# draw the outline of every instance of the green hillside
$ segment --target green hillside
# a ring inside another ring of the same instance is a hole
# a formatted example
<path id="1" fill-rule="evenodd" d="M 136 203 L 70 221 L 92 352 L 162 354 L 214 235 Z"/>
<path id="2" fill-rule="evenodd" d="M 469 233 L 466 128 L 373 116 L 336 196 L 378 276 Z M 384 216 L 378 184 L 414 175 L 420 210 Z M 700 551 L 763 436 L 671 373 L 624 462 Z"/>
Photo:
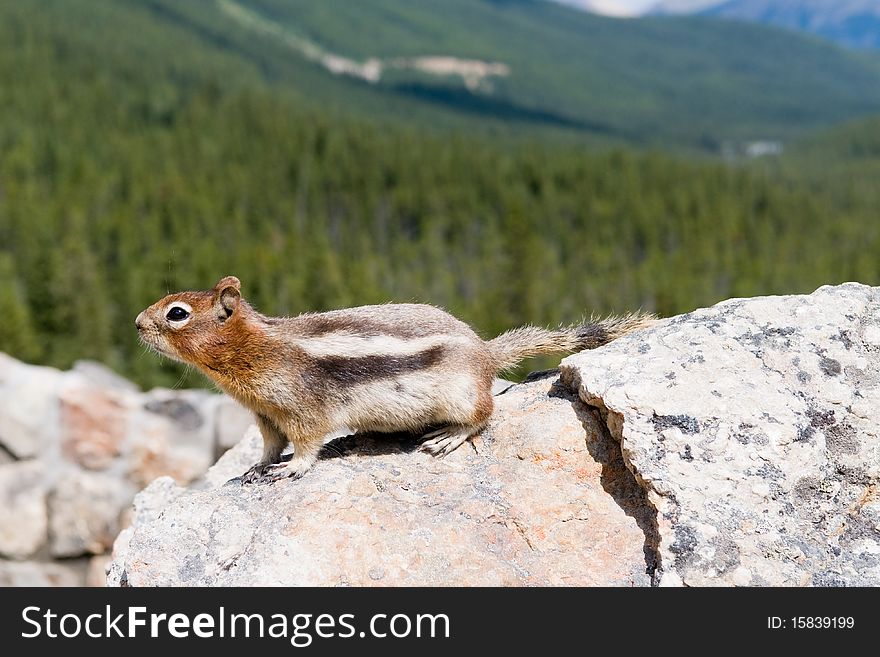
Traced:
<path id="1" fill-rule="evenodd" d="M 651 18 L 624 21 L 595 16 L 541 0 L 206 0 L 49 0 L 39 3 L 4 3 L 3 11 L 35 23 L 51 21 L 81 35 L 84 46 L 102 53 L 137 52 L 137 66 L 164 67 L 185 78 L 211 72 L 229 82 L 259 79 L 295 94 L 316 109 L 431 129 L 555 137 L 598 145 L 626 144 L 718 152 L 723 142 L 762 139 L 787 140 L 850 118 L 880 112 L 880 61 L 867 55 L 849 52 L 817 39 L 770 28 L 701 18 Z M 429 55 L 503 65 L 507 73 L 484 76 L 469 87 L 461 75 L 433 75 L 400 63 Z M 381 76 L 372 83 L 356 76 L 331 74 L 320 60 L 323 55 L 360 65 L 373 58 L 384 66 Z"/>
<path id="2" fill-rule="evenodd" d="M 76 358 L 96 357 L 144 384 L 199 384 L 201 379 L 142 351 L 131 322 L 138 311 L 169 290 L 210 286 L 224 274 L 239 275 L 245 296 L 267 313 L 290 313 L 389 300 L 430 302 L 447 307 L 488 336 L 525 321 L 547 324 L 578 319 L 584 313 L 648 309 L 671 315 L 730 296 L 808 291 L 821 284 L 853 279 L 880 284 L 880 236 L 876 228 L 877 186 L 852 185 L 834 176 L 818 186 L 807 160 L 788 159 L 741 167 L 619 150 L 596 154 L 555 140 L 515 142 L 470 134 L 426 134 L 409 123 L 351 118 L 342 101 L 380 108 L 382 95 L 369 86 L 341 96 L 345 84 L 302 62 L 296 88 L 256 55 L 244 57 L 234 43 L 200 36 L 182 20 L 166 21 L 152 3 L 58 1 L 0 4 L 0 293 L 5 319 L 0 325 L 0 349 L 26 360 L 66 367 Z M 307 83 L 331 80 L 321 93 L 340 94 L 337 110 L 325 110 Z"/>
<path id="3" fill-rule="evenodd" d="M 222 5 L 235 4 L 329 49 L 358 60 L 442 54 L 506 63 L 511 76 L 496 80 L 492 99 L 589 131 L 641 144 L 700 143 L 710 146 L 727 139 L 788 138 L 811 128 L 880 109 L 880 71 L 877 60 L 842 50 L 819 40 L 765 27 L 696 18 L 657 18 L 618 20 L 592 15 L 540 0 L 364 0 L 356 3 L 343 0 L 223 0 Z M 386 85 L 389 92 L 421 94 L 438 102 L 457 99 L 433 90 L 439 83 L 405 84 L 398 79 Z"/>
<path id="4" fill-rule="evenodd" d="M 880 115 L 852 121 L 823 131 L 801 140 L 791 150 L 791 159 L 799 161 L 822 162 L 827 166 L 833 164 L 840 165 L 859 166 L 865 162 L 880 159 Z"/>
<path id="5" fill-rule="evenodd" d="M 775 177 L 788 181 L 794 180 L 806 189 L 811 189 L 826 205 L 829 216 L 841 217 L 841 230 L 848 224 L 867 237 L 864 248 L 855 248 L 849 257 L 880 259 L 880 253 L 870 247 L 880 233 L 880 155 L 880 116 L 856 120 L 820 132 L 793 144 L 784 157 L 755 164 Z M 861 217 L 859 223 L 851 223 L 846 217 Z M 837 242 L 832 242 L 828 248 L 836 249 Z"/>

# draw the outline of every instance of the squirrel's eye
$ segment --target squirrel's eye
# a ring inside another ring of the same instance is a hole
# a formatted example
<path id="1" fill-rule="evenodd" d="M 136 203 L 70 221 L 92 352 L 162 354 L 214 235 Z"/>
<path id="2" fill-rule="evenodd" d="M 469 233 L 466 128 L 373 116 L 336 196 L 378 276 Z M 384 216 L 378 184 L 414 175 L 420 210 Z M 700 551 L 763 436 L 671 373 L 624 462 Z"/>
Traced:
<path id="1" fill-rule="evenodd" d="M 166 313 L 166 318 L 171 321 L 180 321 L 185 319 L 191 314 L 183 308 L 178 306 L 174 306 Z"/>

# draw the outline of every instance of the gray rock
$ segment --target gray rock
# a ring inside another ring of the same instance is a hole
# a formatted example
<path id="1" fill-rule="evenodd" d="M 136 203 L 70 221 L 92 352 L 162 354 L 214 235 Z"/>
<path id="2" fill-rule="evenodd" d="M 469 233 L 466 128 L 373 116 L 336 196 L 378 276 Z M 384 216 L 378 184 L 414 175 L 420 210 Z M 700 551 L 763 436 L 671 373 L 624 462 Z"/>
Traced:
<path id="1" fill-rule="evenodd" d="M 85 586 L 92 587 L 107 587 L 108 570 L 110 563 L 112 557 L 108 554 L 102 554 L 93 557 L 89 560 L 85 576 Z"/>
<path id="2" fill-rule="evenodd" d="M 71 469 L 59 476 L 49 502 L 50 514 L 50 550 L 54 557 L 69 557 L 87 554 L 101 554 L 111 547 L 120 529 L 119 517 L 121 509 L 125 508 L 134 495 L 134 490 L 130 483 L 107 474 L 85 472 Z"/>
<path id="3" fill-rule="evenodd" d="M 4 399 L 0 407 L 0 444 L 17 459 L 35 458 L 58 441 L 58 397 L 65 380 L 63 373 L 51 368 L 26 365 L 0 352 L 0 398 Z"/>
<path id="4" fill-rule="evenodd" d="M 210 488 L 220 487 L 230 480 L 240 475 L 247 470 L 258 460 L 261 453 L 263 442 L 260 432 L 256 425 L 252 425 L 246 429 L 244 437 L 239 443 L 224 453 L 213 467 L 209 469 L 199 487 Z M 182 487 L 179 492 L 183 491 Z"/>
<path id="5" fill-rule="evenodd" d="M 156 517 L 178 497 L 185 489 L 179 487 L 171 477 L 165 476 L 155 480 L 134 498 L 133 507 L 129 525 L 118 534 L 113 546 L 113 558 L 109 564 L 105 565 L 107 572 L 107 586 L 123 587 L 129 586 L 128 575 L 125 569 L 123 560 L 120 555 L 128 554 L 129 545 L 135 527 L 145 524 Z"/>
<path id="6" fill-rule="evenodd" d="M 181 483 L 190 482 L 203 475 L 215 460 L 215 419 L 217 405 L 223 402 L 225 398 L 202 390 L 185 390 L 179 391 L 157 388 L 137 397 L 138 408 L 133 417 L 127 450 L 128 476 L 139 488 L 145 486 L 154 479 L 161 476 L 171 476 Z"/>
<path id="7" fill-rule="evenodd" d="M 562 362 L 563 379 L 576 389 L 583 401 L 599 410 L 612 436 L 620 442 L 627 466 L 645 488 L 656 512 L 659 541 L 657 549 L 658 572 L 662 584 L 716 585 L 880 585 L 880 501 L 877 497 L 880 451 L 880 288 L 850 284 L 821 288 L 811 295 L 730 300 L 662 323 L 659 327 L 626 337 L 602 349 L 573 355 Z"/>
<path id="8" fill-rule="evenodd" d="M 17 559 L 24 559 L 38 552 L 47 540 L 47 528 L 48 524 L 46 502 L 45 473 L 41 464 L 36 461 L 25 461 L 0 465 L 0 555 Z"/>
<path id="9" fill-rule="evenodd" d="M 105 470 L 111 467 L 123 451 L 125 439 L 131 424 L 131 395 L 119 391 L 99 387 L 78 375 L 72 375 L 59 395 L 60 415 L 61 451 L 66 462 L 91 470 Z"/>

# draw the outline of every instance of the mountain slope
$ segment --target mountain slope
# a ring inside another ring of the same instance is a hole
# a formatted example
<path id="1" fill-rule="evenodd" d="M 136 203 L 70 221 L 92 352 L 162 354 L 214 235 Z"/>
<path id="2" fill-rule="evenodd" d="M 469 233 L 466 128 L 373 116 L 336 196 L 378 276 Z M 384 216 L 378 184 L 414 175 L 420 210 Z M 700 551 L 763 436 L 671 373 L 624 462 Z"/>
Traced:
<path id="1" fill-rule="evenodd" d="M 624 21 L 595 16 L 541 0 L 408 0 L 312 1 L 302 0 L 103 0 L 40 3 L 26 9 L 37 18 L 62 22 L 72 30 L 91 35 L 89 47 L 111 53 L 127 49 L 138 52 L 145 67 L 164 61 L 179 75 L 196 78 L 223 65 L 223 76 L 249 84 L 259 79 L 294 93 L 321 110 L 409 124 L 429 129 L 555 136 L 600 144 L 617 144 L 717 150 L 722 142 L 758 139 L 787 139 L 845 120 L 880 111 L 880 63 L 808 38 L 763 27 L 699 18 L 652 18 Z"/>
<path id="2" fill-rule="evenodd" d="M 504 65 L 510 73 L 492 78 L 485 89 L 470 93 L 455 85 L 455 80 L 396 72 L 376 84 L 388 93 L 479 114 L 508 114 L 639 143 L 692 143 L 765 137 L 784 138 L 809 129 L 880 109 L 880 68 L 877 63 L 801 37 L 760 27 L 688 18 L 623 21 L 599 17 L 536 0 L 448 0 L 440 4 L 426 0 L 363 0 L 354 4 L 343 0 L 220 0 L 219 7 L 235 6 L 273 24 L 280 34 L 303 37 L 327 51 L 356 62 L 442 55 Z M 263 31 L 263 43 L 274 41 Z"/>

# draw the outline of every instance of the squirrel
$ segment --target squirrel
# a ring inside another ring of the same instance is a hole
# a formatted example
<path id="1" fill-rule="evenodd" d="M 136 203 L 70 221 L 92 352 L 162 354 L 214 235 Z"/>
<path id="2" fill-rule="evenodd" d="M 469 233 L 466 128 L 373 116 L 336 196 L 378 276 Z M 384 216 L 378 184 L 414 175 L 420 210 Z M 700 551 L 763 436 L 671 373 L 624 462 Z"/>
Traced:
<path id="1" fill-rule="evenodd" d="M 242 298 L 240 279 L 228 275 L 208 291 L 187 291 L 168 295 L 141 312 L 134 321 L 141 340 L 159 354 L 195 366 L 255 415 L 264 443 L 262 459 L 242 476 L 243 483 L 301 477 L 315 464 L 325 435 L 344 427 L 357 431 L 425 433 L 421 449 L 443 457 L 484 429 L 493 411 L 492 383 L 497 374 L 534 355 L 573 352 L 597 347 L 655 322 L 654 315 L 637 313 L 548 330 L 530 325 L 514 329 L 486 342 L 469 326 L 438 307 L 420 304 L 383 304 L 283 317 L 263 316 Z M 294 448 L 293 458 L 283 464 L 282 453 L 291 442 Z"/>

